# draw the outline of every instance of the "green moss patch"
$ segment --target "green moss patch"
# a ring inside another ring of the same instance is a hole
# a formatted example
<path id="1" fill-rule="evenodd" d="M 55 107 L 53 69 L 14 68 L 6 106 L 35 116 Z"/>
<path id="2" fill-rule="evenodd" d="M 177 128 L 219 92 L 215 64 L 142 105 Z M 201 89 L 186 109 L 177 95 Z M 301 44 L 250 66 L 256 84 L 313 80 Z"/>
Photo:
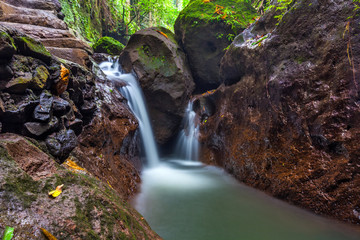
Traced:
<path id="1" fill-rule="evenodd" d="M 201 23 L 223 23 L 229 26 L 233 29 L 234 33 L 238 34 L 238 30 L 246 28 L 253 20 L 257 15 L 256 10 L 245 0 L 213 0 L 206 3 L 202 0 L 195 0 L 190 2 L 184 10 L 180 13 L 178 18 L 186 22 L 192 26 L 190 27 L 195 27 Z"/>
<path id="2" fill-rule="evenodd" d="M 48 50 L 39 42 L 34 39 L 28 37 L 22 36 L 24 37 L 19 37 L 15 39 L 16 45 L 17 45 L 20 52 L 24 55 L 33 57 L 44 61 L 47 63 L 49 63 L 52 57 L 52 56 Z"/>
<path id="3" fill-rule="evenodd" d="M 94 52 L 99 53 L 104 53 L 112 55 L 119 55 L 124 48 L 124 45 L 118 41 L 110 37 L 101 37 L 93 46 Z"/>
<path id="4" fill-rule="evenodd" d="M 171 76 L 176 73 L 177 69 L 176 65 L 174 64 L 173 60 L 169 60 L 165 55 L 158 52 L 153 51 L 148 45 L 141 45 L 143 46 L 137 48 L 138 53 L 141 61 L 146 71 L 153 71 L 160 72 L 163 76 L 167 77 Z"/>

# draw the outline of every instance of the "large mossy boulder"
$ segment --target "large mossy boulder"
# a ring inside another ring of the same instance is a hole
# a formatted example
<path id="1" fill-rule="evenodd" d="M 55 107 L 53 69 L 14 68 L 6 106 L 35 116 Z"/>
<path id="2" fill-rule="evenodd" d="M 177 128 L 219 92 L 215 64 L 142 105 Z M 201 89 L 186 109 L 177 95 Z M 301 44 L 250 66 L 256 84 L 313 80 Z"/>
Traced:
<path id="1" fill-rule="evenodd" d="M 156 139 L 158 143 L 163 144 L 176 135 L 184 113 L 186 105 L 194 88 L 193 80 L 184 54 L 178 45 L 172 32 L 164 28 L 148 28 L 137 32 L 131 37 L 126 47 L 120 57 L 120 61 L 123 66 L 125 71 L 130 72 L 133 70 L 137 75 L 140 84 L 143 90 L 149 110 L 151 119 L 154 129 Z"/>
<path id="2" fill-rule="evenodd" d="M 215 0 L 211 1 L 193 0 L 188 5 L 179 15 L 175 23 L 175 33 L 178 40 L 181 44 L 188 58 L 191 69 L 197 89 L 202 91 L 214 88 L 220 85 L 219 77 L 220 61 L 225 52 L 225 50 L 236 36 L 249 24 L 256 15 L 255 9 L 246 0 Z"/>
<path id="3" fill-rule="evenodd" d="M 106 36 L 99 39 L 93 46 L 94 52 L 97 53 L 105 53 L 111 55 L 119 55 L 123 49 L 124 47 L 124 45 L 118 41 L 110 37 L 108 37 Z"/>
<path id="4" fill-rule="evenodd" d="M 6 225 L 15 228 L 14 239 L 25 239 L 30 240 L 49 239 L 43 235 L 41 228 L 45 229 L 58 239 L 161 239 L 158 235 L 154 233 L 140 214 L 126 203 L 124 199 L 107 183 L 102 182 L 77 165 L 73 161 L 69 161 L 65 164 L 59 165 L 50 157 L 32 143 L 19 135 L 11 134 L 0 134 L 0 236 L 2 236 Z M 62 192 L 57 198 L 49 196 L 49 192 L 55 189 L 58 185 L 63 185 Z"/>

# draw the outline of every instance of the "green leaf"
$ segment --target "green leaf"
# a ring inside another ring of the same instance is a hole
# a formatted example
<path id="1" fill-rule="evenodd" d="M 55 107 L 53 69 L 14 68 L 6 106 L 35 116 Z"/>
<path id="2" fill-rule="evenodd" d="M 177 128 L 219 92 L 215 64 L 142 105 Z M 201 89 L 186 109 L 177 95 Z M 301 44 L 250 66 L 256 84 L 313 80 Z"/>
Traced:
<path id="1" fill-rule="evenodd" d="M 7 226 L 5 228 L 4 234 L 2 240 L 11 240 L 13 236 L 14 228 Z"/>

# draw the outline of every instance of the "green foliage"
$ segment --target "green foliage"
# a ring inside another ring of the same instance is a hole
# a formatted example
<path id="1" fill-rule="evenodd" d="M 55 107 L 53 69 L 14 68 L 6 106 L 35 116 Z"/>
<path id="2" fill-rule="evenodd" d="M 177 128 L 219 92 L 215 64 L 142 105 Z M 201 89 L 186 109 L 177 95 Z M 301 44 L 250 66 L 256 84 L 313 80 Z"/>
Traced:
<path id="1" fill-rule="evenodd" d="M 355 17 L 355 16 L 359 16 L 360 12 L 360 0 L 353 0 L 353 5 L 354 7 L 353 11 L 353 15 L 349 16 L 348 19 L 351 19 Z"/>
<path id="2" fill-rule="evenodd" d="M 173 0 L 140 0 L 131 6 L 132 17 L 135 19 L 135 24 L 131 24 L 131 29 L 134 31 L 147 27 L 151 26 L 164 27 L 173 31 L 173 27 L 176 19 L 178 15 L 182 8 L 188 4 L 189 0 L 181 1 L 176 1 L 175 5 Z"/>
<path id="3" fill-rule="evenodd" d="M 289 9 L 295 2 L 297 0 L 277 0 L 277 4 L 269 3 L 265 9 L 267 10 L 265 11 L 275 8 L 275 10 L 279 12 L 279 14 L 273 17 L 277 19 L 278 19 L 278 24 L 280 23 L 283 17 Z"/>
<path id="4" fill-rule="evenodd" d="M 119 55 L 122 50 L 123 50 L 124 46 L 123 44 L 116 40 L 110 37 L 101 37 L 93 46 L 94 52 L 101 53 L 106 53 L 112 55 Z"/>
<path id="5" fill-rule="evenodd" d="M 182 8 L 188 4 L 189 0 L 177 0 L 175 4 L 173 0 L 139 0 L 135 1 L 119 0 L 60 0 L 63 9 L 62 10 L 65 16 L 65 21 L 69 26 L 80 34 L 86 40 L 94 42 L 104 35 L 112 36 L 122 38 L 127 37 L 141 29 L 153 26 L 161 26 L 173 30 L 175 20 Z"/>

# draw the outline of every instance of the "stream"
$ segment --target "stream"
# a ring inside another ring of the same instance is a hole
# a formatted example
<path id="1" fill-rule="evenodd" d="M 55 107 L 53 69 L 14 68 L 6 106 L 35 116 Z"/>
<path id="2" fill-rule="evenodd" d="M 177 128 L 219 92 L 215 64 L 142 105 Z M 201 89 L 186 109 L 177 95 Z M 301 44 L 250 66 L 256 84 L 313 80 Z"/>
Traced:
<path id="1" fill-rule="evenodd" d="M 360 232 L 356 229 L 344 224 L 320 217 L 271 197 L 259 191 L 243 185 L 219 168 L 205 165 L 197 161 L 199 151 L 197 137 L 199 131 L 194 122 L 196 115 L 192 110 L 192 103 L 190 102 L 186 109 L 183 123 L 184 129 L 180 132 L 178 142 L 172 158 L 166 159 L 159 159 L 158 154 L 145 104 L 141 90 L 134 76 L 130 74 L 123 74 L 117 62 L 105 62 L 99 65 L 106 75 L 113 81 L 125 82 L 126 86 L 119 89 L 129 102 L 129 106 L 139 121 L 142 142 L 146 158 L 146 166 L 142 173 L 142 180 L 141 191 L 132 201 L 134 207 L 141 213 L 152 228 L 165 240 L 343 240 L 360 239 Z"/>
<path id="2" fill-rule="evenodd" d="M 194 162 L 175 160 L 168 160 L 157 167 L 145 170 L 142 174 L 142 182 L 141 191 L 134 200 L 134 206 L 144 217 L 152 228 L 165 240 L 341 240 L 360 239 L 360 233 L 355 232 L 347 226 L 318 216 L 271 197 L 259 191 L 239 183 L 232 177 L 219 168 L 204 165 Z"/>

